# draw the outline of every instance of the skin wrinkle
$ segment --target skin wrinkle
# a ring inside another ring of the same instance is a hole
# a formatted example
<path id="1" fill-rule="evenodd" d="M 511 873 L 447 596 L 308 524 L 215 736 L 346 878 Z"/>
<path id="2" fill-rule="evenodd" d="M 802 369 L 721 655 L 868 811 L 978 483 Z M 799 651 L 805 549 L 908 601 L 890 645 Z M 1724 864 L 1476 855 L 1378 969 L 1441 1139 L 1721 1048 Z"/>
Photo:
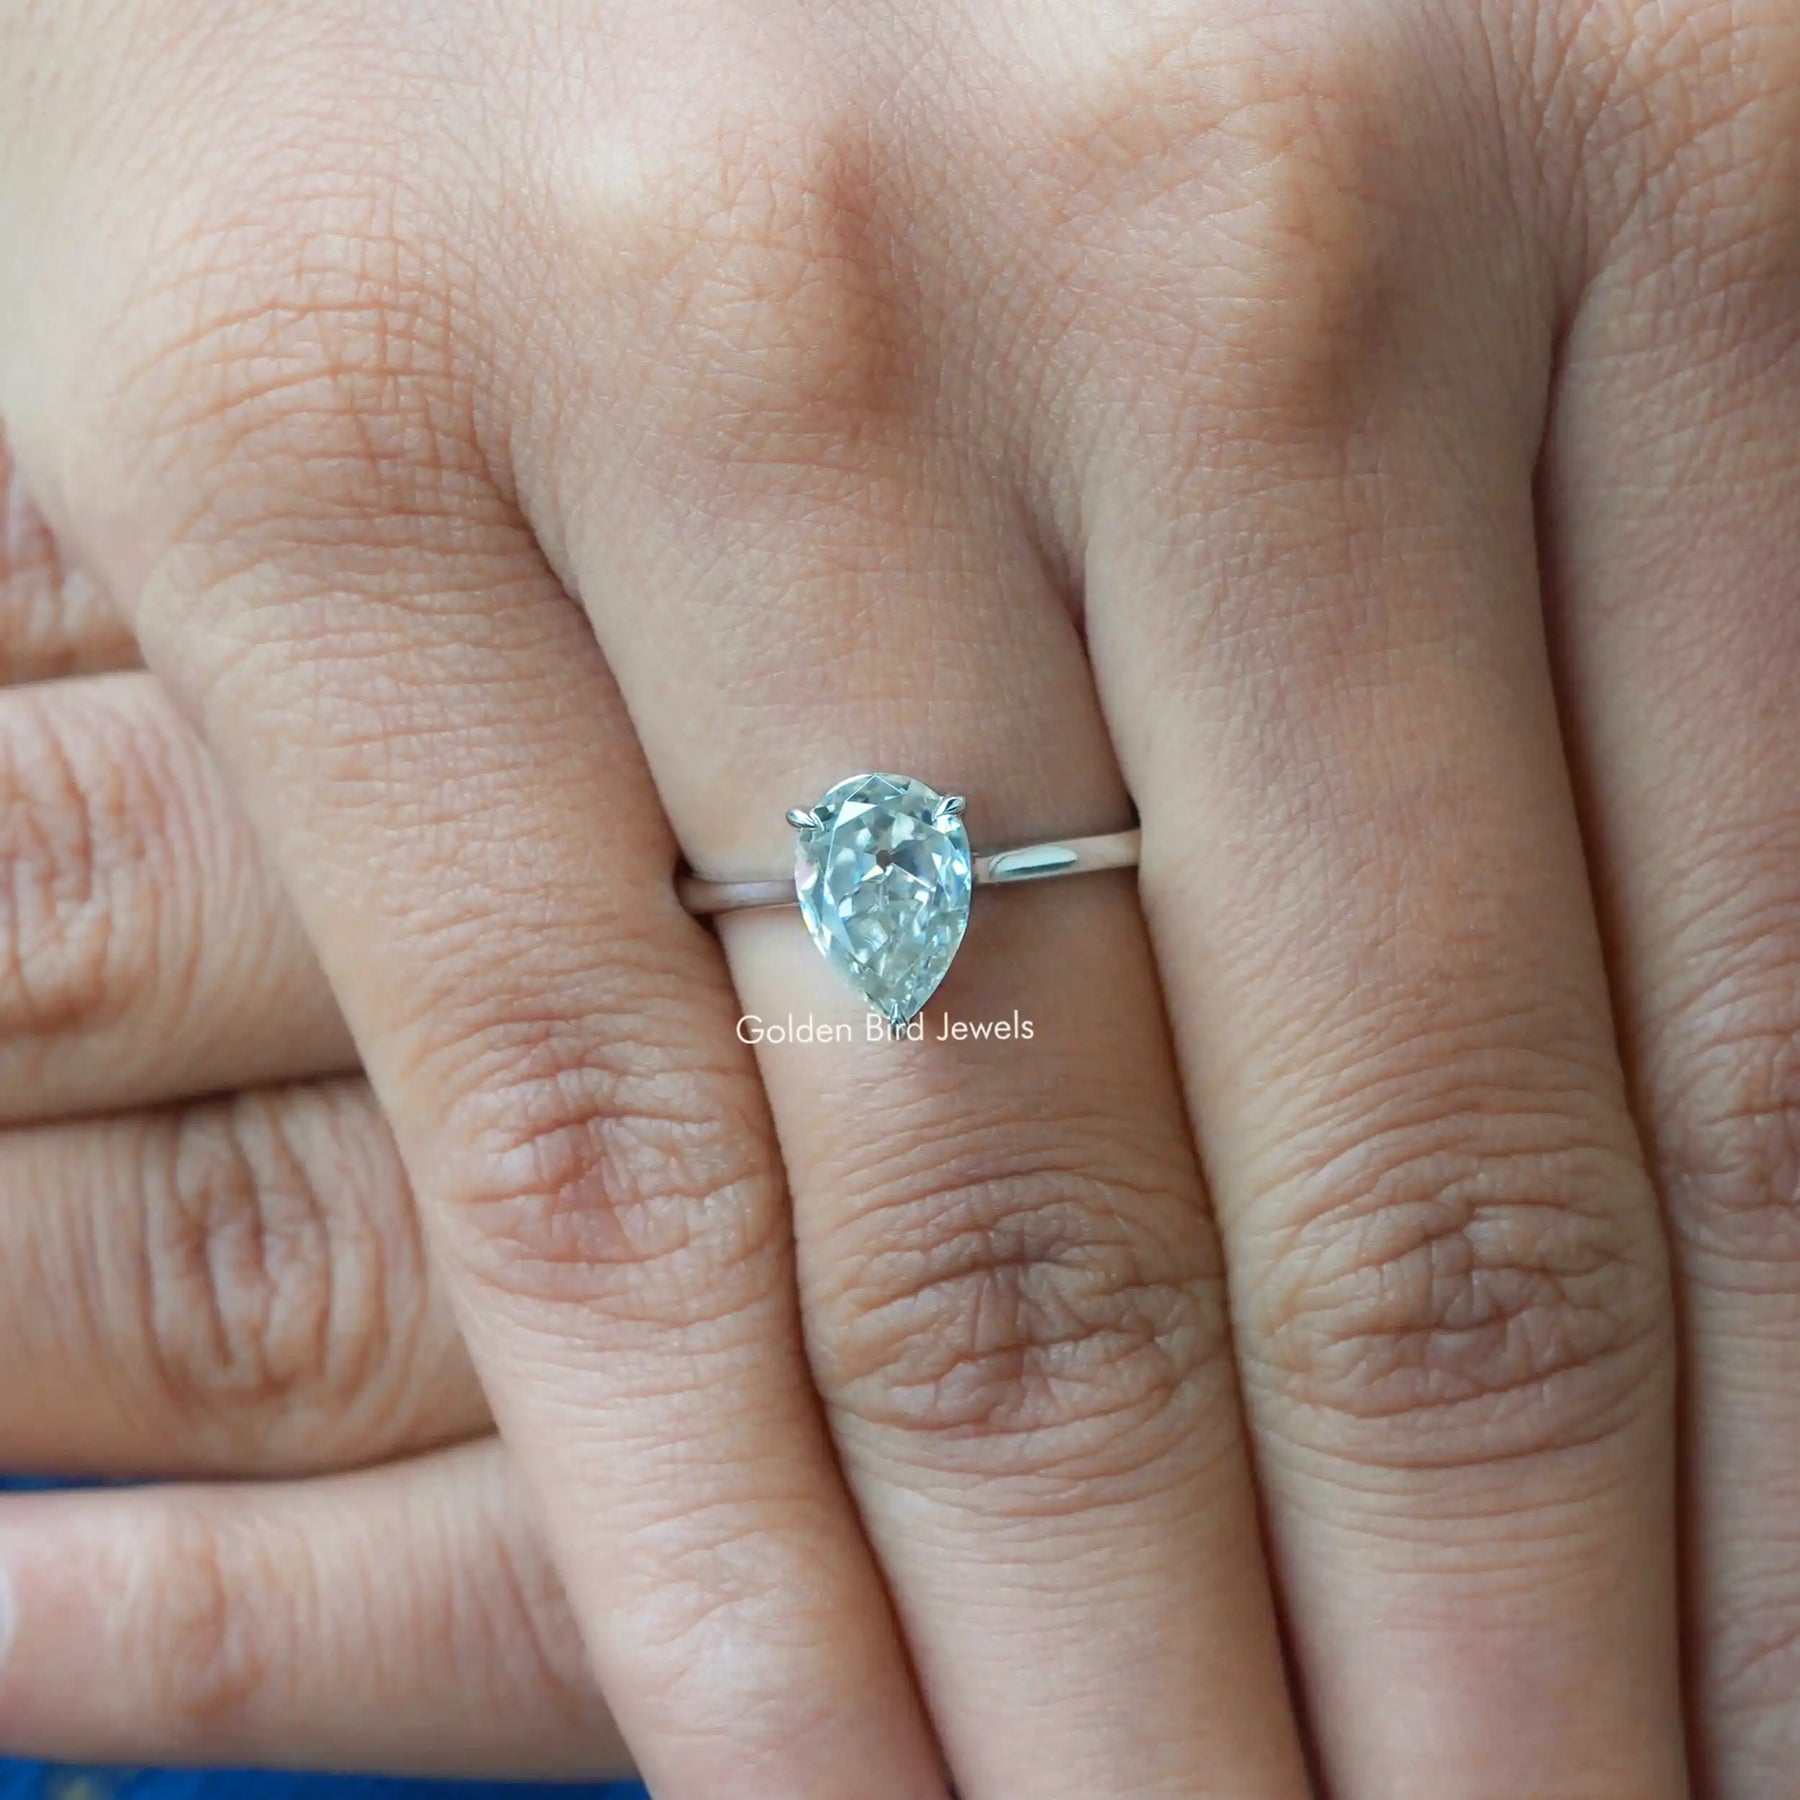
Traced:
<path id="1" fill-rule="evenodd" d="M 20 972 L 39 992 L 0 995 L 0 1110 L 16 1120 L 52 1111 L 79 1112 L 159 1098 L 187 1082 L 255 1079 L 281 1051 L 331 1068 L 344 1036 L 329 996 L 317 994 L 291 917 L 207 755 L 143 676 L 111 675 L 57 686 L 0 691 L 0 758 L 18 769 L 19 800 L 8 810 L 9 860 L 17 881 Z"/>
<path id="2" fill-rule="evenodd" d="M 1085 1408 L 1068 1402 L 1087 1378 L 1086 1365 L 1139 1360 L 1139 1351 L 1169 1359 L 1170 1379 L 1146 1365 L 1141 1379 L 1094 1380 L 1099 1405 L 1137 1402 L 1152 1382 L 1176 1398 L 1189 1371 L 1206 1363 L 1221 1346 L 1223 1318 L 1216 1270 L 1196 1272 L 1194 1286 L 1146 1284 L 1129 1228 L 1094 1229 L 1088 1218 L 1116 1216 L 1115 1204 L 1086 1197 L 1093 1180 L 1021 1170 L 1003 1179 L 935 1188 L 914 1209 L 931 1217 L 930 1233 L 888 1231 L 907 1248 L 871 1256 L 855 1277 L 840 1277 L 828 1302 L 837 1320 L 822 1378 L 840 1407 L 865 1387 L 872 1397 L 855 1409 L 909 1429 L 984 1432 L 1053 1428 L 1065 1419 L 1080 1424 Z"/>
<path id="3" fill-rule="evenodd" d="M 59 544 L 27 490 L 0 431 L 0 686 L 132 666 L 136 659 L 135 640 L 97 582 L 84 571 L 69 565 Z"/>
<path id="4" fill-rule="evenodd" d="M 54 717 L 39 709 L 22 715 L 16 741 L 0 740 L 0 778 L 9 792 L 5 815 L 5 910 L 0 919 L 0 992 L 11 989 L 11 1011 L 24 1030 L 48 1032 L 88 1010 L 103 990 L 113 919 L 99 900 L 100 869 L 96 858 L 94 817 Z M 51 984 L 47 996 L 42 990 L 47 973 Z"/>
<path id="5" fill-rule="evenodd" d="M 166 1722 L 172 1745 L 228 1741 L 259 1705 L 268 1704 L 283 1628 L 281 1609 L 303 1604 L 297 1568 L 285 1567 L 279 1585 L 262 1584 L 257 1606 L 238 1605 L 235 1591 L 256 1582 L 255 1563 L 244 1561 L 245 1540 L 196 1514 L 162 1537 L 154 1561 L 118 1542 L 112 1546 L 114 1570 L 125 1587 L 125 1601 L 117 1613 L 115 1652 L 140 1658 L 155 1671 L 146 1699 L 150 1715 Z"/>

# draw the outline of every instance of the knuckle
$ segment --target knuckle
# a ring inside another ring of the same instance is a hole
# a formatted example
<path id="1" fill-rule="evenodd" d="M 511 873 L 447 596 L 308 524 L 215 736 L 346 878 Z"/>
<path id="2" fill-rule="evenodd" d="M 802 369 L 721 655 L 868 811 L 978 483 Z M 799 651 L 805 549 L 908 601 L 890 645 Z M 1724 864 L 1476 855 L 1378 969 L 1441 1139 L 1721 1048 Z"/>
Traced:
<path id="1" fill-rule="evenodd" d="M 203 1505 L 166 1508 L 154 1539 L 155 1559 L 144 1558 L 142 1546 L 132 1546 L 128 1601 L 121 1609 L 129 1667 L 142 1671 L 149 1715 L 160 1737 L 178 1755 L 185 1745 L 202 1755 L 245 1737 L 284 1669 L 290 1588 L 247 1533 L 233 1531 Z"/>
<path id="2" fill-rule="evenodd" d="M 876 149 L 882 135 L 855 102 L 797 101 L 760 75 L 704 135 L 674 135 L 666 121 L 641 125 L 639 139 L 656 145 L 629 191 L 574 195 L 557 229 L 589 258 L 602 248 L 606 289 L 626 305 L 643 341 L 659 345 L 656 406 L 678 408 L 682 452 L 747 476 L 751 468 L 809 467 L 873 419 L 905 409 L 920 377 L 896 271 L 896 219 L 906 217 L 902 162 Z"/>
<path id="3" fill-rule="evenodd" d="M 179 478 L 190 503 L 150 547 L 202 546 L 219 580 L 277 555 L 287 563 L 328 560 L 335 570 L 356 567 L 347 551 L 409 544 L 440 523 L 496 518 L 492 474 L 482 450 L 479 362 L 463 353 L 473 313 L 451 272 L 456 258 L 441 245 L 408 184 L 344 172 L 323 162 L 304 168 L 249 169 L 212 197 L 218 216 L 238 216 L 234 229 L 210 227 L 166 246 L 162 289 L 185 302 L 176 308 L 140 308 L 129 354 L 111 351 L 96 373 L 106 406 L 110 461 L 130 480 Z"/>
<path id="4" fill-rule="evenodd" d="M 1467 145 L 1470 123 L 1447 99 L 1466 85 L 1435 65 L 1461 54 L 1438 24 L 1411 33 L 1381 29 L 1382 9 L 1260 9 L 1254 22 L 1125 9 L 1123 26 L 1093 33 L 1098 55 L 1059 69 L 1031 109 L 1046 118 L 1044 156 L 1068 198 L 1062 246 L 1073 236 L 1083 251 L 1089 288 L 1109 314 L 1107 341 L 1131 345 L 1134 399 L 1160 433 L 1180 443 L 1194 428 L 1193 399 L 1204 396 L 1209 418 L 1225 407 L 1255 417 L 1258 427 L 1208 451 L 1284 456 L 1320 433 L 1334 438 L 1363 417 L 1392 364 L 1400 302 L 1423 288 L 1422 246 L 1443 239 L 1441 220 L 1419 221 L 1420 211 L 1444 207 L 1444 184 L 1476 180 L 1466 148 L 1453 159 L 1432 151 L 1439 138 Z"/>
<path id="5" fill-rule="evenodd" d="M 893 1147 L 881 1176 L 827 1243 L 809 1320 L 815 1367 L 831 1409 L 939 1461 L 991 1468 L 998 1457 L 1026 1470 L 1082 1465 L 1117 1475 L 1135 1458 L 1147 1466 L 1196 1421 L 1205 1380 L 1223 1364 L 1225 1328 L 1219 1257 L 1199 1210 L 1196 1181 L 1116 1146 L 957 1142 L 939 1129 L 926 1156 L 920 1143 Z"/>
<path id="6" fill-rule="evenodd" d="M 47 1036 L 101 1022 L 131 1007 L 152 980 L 159 940 L 158 918 L 182 899 L 164 846 L 180 830 L 180 800 L 159 759 L 103 707 L 28 689 L 6 696 L 0 715 L 0 1041 Z"/>
<path id="7" fill-rule="evenodd" d="M 309 1415 L 325 1413 L 344 1434 L 379 1429 L 407 1400 L 416 1370 L 406 1354 L 426 1315 L 426 1264 L 403 1174 L 370 1100 L 336 1083 L 279 1097 L 247 1095 L 189 1109 L 162 1123 L 145 1160 L 150 1193 L 145 1304 L 160 1386 L 198 1430 L 278 1453 L 271 1417 L 305 1428 Z"/>
<path id="8" fill-rule="evenodd" d="M 1264 1380 L 1338 1447 L 1374 1460 L 1455 1463 L 1567 1448 L 1605 1436 L 1635 1415 L 1649 1383 L 1667 1368 L 1665 1280 L 1646 1177 L 1625 1151 L 1592 1148 L 1574 1125 L 1538 1111 L 1509 1118 L 1455 1116 L 1372 1132 L 1324 1166 L 1308 1171 L 1282 1200 L 1285 1218 L 1275 1251 L 1244 1304 Z"/>
<path id="9" fill-rule="evenodd" d="M 734 1046 L 715 1042 L 667 983 L 640 971 L 613 986 L 602 1025 L 537 1013 L 488 1023 L 459 1048 L 452 1131 L 457 1153 L 439 1177 L 458 1254 L 476 1280 L 516 1301 L 600 1308 L 619 1321 L 654 1325 L 678 1316 L 698 1327 L 709 1316 L 724 1322 L 766 1297 L 787 1272 L 787 1235 L 760 1092 L 747 1068 L 720 1061 Z"/>

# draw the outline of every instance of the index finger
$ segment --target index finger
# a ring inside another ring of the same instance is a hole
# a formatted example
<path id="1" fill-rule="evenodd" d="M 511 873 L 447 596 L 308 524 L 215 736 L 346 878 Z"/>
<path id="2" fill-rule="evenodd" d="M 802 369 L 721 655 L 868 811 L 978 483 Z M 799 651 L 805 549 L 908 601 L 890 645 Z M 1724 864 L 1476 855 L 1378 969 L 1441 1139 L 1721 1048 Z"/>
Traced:
<path id="1" fill-rule="evenodd" d="M 258 454 L 184 472 L 208 484 L 219 511 L 255 510 L 266 527 L 171 536 L 134 599 L 162 669 L 176 678 L 240 781 L 338 990 L 398 1140 L 483 1383 L 538 1492 L 609 1701 L 660 1792 L 840 1795 L 850 1767 L 869 1795 L 914 1800 L 943 1790 L 884 1595 L 828 1448 L 799 1345 L 783 1182 L 763 1099 L 716 944 L 678 908 L 670 880 L 674 849 L 590 631 L 503 503 L 462 465 L 373 481 L 343 447 L 362 441 L 375 397 L 334 368 L 329 408 L 256 391 L 239 417 Z"/>

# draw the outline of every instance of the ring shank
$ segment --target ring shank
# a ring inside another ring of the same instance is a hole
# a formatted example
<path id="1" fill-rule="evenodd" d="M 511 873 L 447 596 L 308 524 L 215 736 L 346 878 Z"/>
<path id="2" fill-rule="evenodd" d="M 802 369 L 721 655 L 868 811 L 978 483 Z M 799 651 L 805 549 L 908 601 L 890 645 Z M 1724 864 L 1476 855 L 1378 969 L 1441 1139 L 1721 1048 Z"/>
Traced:
<path id="1" fill-rule="evenodd" d="M 1139 860 L 1141 833 L 1137 828 L 1121 832 L 1056 840 L 978 855 L 972 861 L 976 886 L 999 885 L 1136 867 Z M 696 917 L 711 917 L 725 912 L 797 905 L 793 879 L 787 878 L 713 881 L 686 872 L 677 878 L 677 892 L 685 908 Z"/>

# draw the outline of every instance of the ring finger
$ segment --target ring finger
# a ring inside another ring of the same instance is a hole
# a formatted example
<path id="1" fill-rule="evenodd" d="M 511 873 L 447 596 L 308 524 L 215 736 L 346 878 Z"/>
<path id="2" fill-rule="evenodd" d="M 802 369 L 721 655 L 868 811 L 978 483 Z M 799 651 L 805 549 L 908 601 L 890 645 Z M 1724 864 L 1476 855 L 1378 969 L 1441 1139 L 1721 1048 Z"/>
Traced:
<path id="1" fill-rule="evenodd" d="M 887 1572 L 932 1712 L 964 1795 L 1300 1795 L 1305 1789 L 1280 1666 L 1227 1344 L 1222 1280 L 1132 884 L 1113 874 L 983 894 L 925 1043 L 869 1041 L 866 1009 L 821 960 L 792 909 L 720 921 L 746 1012 L 773 1023 L 811 1015 L 851 1041 L 763 1043 L 761 1063 L 789 1172 L 810 1351 L 848 1476 Z M 902 427 L 885 443 L 842 441 L 827 458 L 769 455 L 784 474 L 711 533 L 659 508 L 638 472 L 611 467 L 581 491 L 611 497 L 568 523 L 565 550 L 640 725 L 659 788 L 695 867 L 713 877 L 763 875 L 794 857 L 785 811 L 858 771 L 894 769 L 963 795 L 977 849 L 1130 821 L 1078 636 L 1014 509 L 957 453 Z M 938 1041 L 946 1016 L 974 1026 L 1020 1016 L 1032 1038 Z M 721 636 L 717 617 L 757 617 L 756 634 Z M 790 595 L 787 607 L 757 608 L 758 592 Z"/>

